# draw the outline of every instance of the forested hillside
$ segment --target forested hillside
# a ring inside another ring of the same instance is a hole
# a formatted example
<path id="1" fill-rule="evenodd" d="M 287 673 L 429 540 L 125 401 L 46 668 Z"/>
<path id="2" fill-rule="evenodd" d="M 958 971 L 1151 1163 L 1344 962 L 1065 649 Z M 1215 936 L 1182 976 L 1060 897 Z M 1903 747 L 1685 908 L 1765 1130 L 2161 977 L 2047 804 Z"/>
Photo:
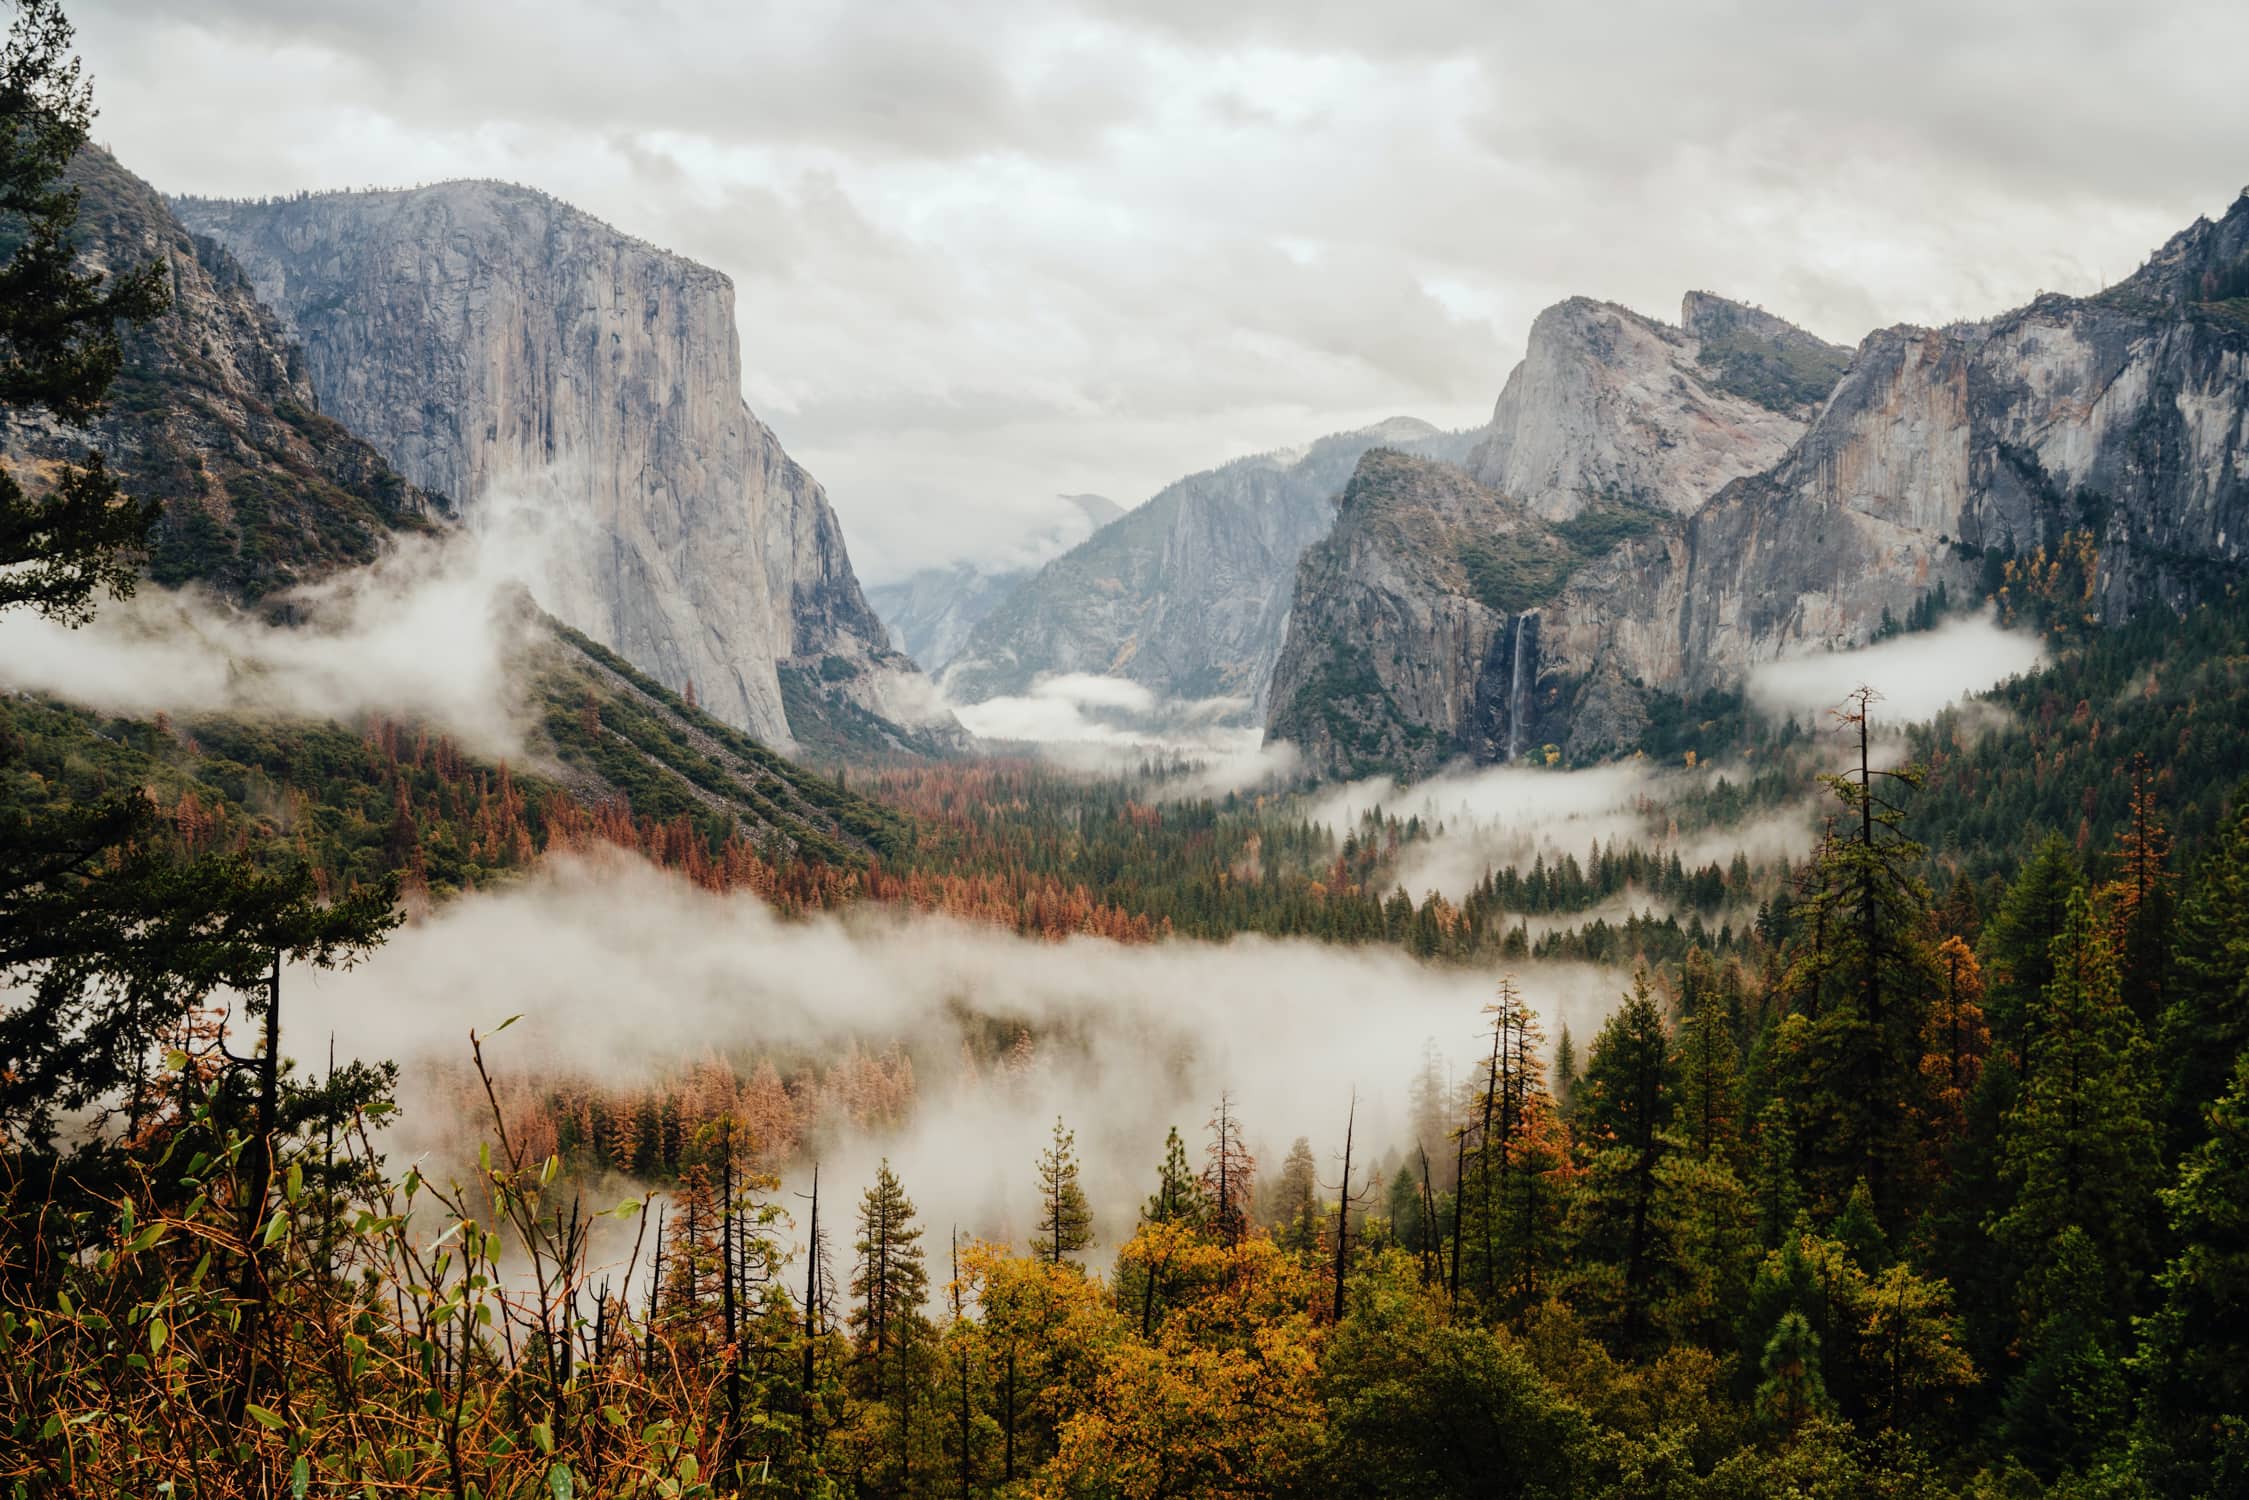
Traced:
<path id="1" fill-rule="evenodd" d="M 1652 699 L 1636 756 L 1589 768 L 1520 745 L 1500 775 L 1208 793 L 1210 768 L 1152 750 L 1139 769 L 1090 775 L 1026 757 L 819 767 L 788 759 L 512 593 L 473 614 L 502 637 L 506 685 L 479 735 L 362 690 L 309 707 L 110 713 L 48 690 L 0 694 L 0 1494 L 43 1496 L 992 1497 L 996 1500 L 1514 1496 L 1529 1500 L 2136 1500 L 2249 1492 L 2249 765 L 2249 604 L 2226 578 L 2109 629 L 2087 540 L 1990 566 L 1978 604 L 2043 637 L 2048 664 L 1916 725 L 1865 688 L 1793 718 L 1746 690 Z M 225 622 L 336 645 L 318 593 L 445 511 L 305 403 L 289 352 L 225 258 L 137 213 L 155 198 L 87 146 L 91 101 L 55 0 L 20 0 L 0 55 L 0 628 L 36 620 L 129 655 L 147 640 L 100 633 L 141 587 L 191 581 L 227 598 Z M 1642 528 L 1636 508 L 1593 505 L 1454 559 L 1502 615 L 1516 574 Z M 1769 413 L 1806 408 L 1835 359 L 1807 335 L 1751 360 L 1710 325 L 1712 379 Z M 272 673 L 263 660 L 180 617 L 229 679 Z M 1952 600 L 1934 591 L 1883 635 L 1934 627 Z M 2192 289 L 2211 318 L 2242 288 L 2212 273 Z M 384 1047 L 355 1053 L 325 1021 L 359 1021 Z M 870 727 L 824 699 L 834 748 Z"/>

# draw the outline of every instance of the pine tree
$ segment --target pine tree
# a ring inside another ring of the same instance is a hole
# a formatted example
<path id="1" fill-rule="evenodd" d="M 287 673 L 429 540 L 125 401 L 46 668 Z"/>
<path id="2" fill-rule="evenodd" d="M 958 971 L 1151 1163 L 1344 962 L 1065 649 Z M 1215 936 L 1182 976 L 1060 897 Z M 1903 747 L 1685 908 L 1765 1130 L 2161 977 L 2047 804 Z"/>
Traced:
<path id="1" fill-rule="evenodd" d="M 1792 1309 L 1782 1316 L 1764 1347 L 1760 1362 L 1761 1380 L 1756 1393 L 1756 1409 L 1767 1422 L 1791 1433 L 1812 1418 L 1832 1411 L 1821 1372 L 1820 1341 L 1803 1314 Z"/>
<path id="2" fill-rule="evenodd" d="M 850 1290 L 858 1302 L 848 1321 L 868 1393 L 903 1410 L 911 1393 L 906 1389 L 907 1353 L 922 1332 L 928 1283 L 915 1207 L 884 1158 L 874 1184 L 864 1193 L 860 1210 L 855 1264 Z"/>
<path id="3" fill-rule="evenodd" d="M 1678 1039 L 1679 1123 L 1690 1148 L 1702 1160 L 1717 1158 L 1731 1163 L 1737 1149 L 1739 1136 L 1740 1080 L 1736 1046 L 1725 1014 L 1713 1005 L 1703 1005 L 1683 1021 Z"/>
<path id="4" fill-rule="evenodd" d="M 1229 1093 L 1225 1093 L 1209 1122 L 1211 1136 L 1201 1180 L 1208 1207 L 1208 1223 L 1220 1242 L 1230 1247 L 1238 1245 L 1250 1229 L 1249 1205 L 1254 1184 L 1255 1161 L 1243 1144 L 1241 1123 Z"/>
<path id="5" fill-rule="evenodd" d="M 1074 1133 L 1067 1131 L 1058 1115 L 1049 1148 L 1041 1154 L 1038 1164 L 1041 1196 L 1041 1217 L 1033 1247 L 1034 1258 L 1048 1264 L 1060 1264 L 1066 1257 L 1086 1247 L 1092 1239 L 1092 1215 L 1078 1180 L 1079 1170 L 1074 1151 Z"/>
<path id="6" fill-rule="evenodd" d="M 2036 1042 L 2036 1064 L 2006 1122 L 2002 1168 L 2013 1201 L 1992 1227 L 2035 1274 L 2050 1257 L 2061 1234 L 2074 1227 L 2085 1232 L 2106 1272 L 2112 1304 L 2128 1309 L 2136 1273 L 2144 1267 L 2148 1246 L 2146 1227 L 2155 1203 L 2156 1156 L 2147 1047 L 2121 997 L 2110 925 L 2083 891 L 2073 894 L 2051 955 L 2052 980 L 2027 1017 Z"/>
<path id="7" fill-rule="evenodd" d="M 89 804 L 13 804 L 0 811 L 0 1138 L 46 1150 L 58 1116 L 131 1090 L 152 1056 L 214 990 L 233 987 L 275 1048 L 281 1042 L 278 952 L 321 967 L 368 952 L 393 925 L 391 885 L 377 881 L 326 904 L 309 869 L 275 875 L 239 854 L 205 853 L 183 865 L 160 852 L 162 817 L 137 787 Z M 124 359 L 119 325 L 147 322 L 169 305 L 162 262 L 105 273 L 78 267 L 79 194 L 65 170 L 87 141 L 93 110 L 67 20 L 56 0 L 21 0 L 0 52 L 0 215 L 8 257 L 0 266 L 0 417 L 80 425 L 100 411 Z M 40 495 L 27 492 L 12 469 L 0 470 L 0 616 L 21 608 L 76 626 L 93 615 L 95 595 L 129 596 L 156 510 L 122 496 L 97 452 L 46 474 Z M 238 1123 L 252 1131 L 253 1178 L 290 1092 L 278 1052 L 254 1065 L 257 1118 Z M 65 1192 L 102 1192 L 99 1161 L 114 1143 L 97 1137 L 80 1149 Z M 0 783 L 27 776 L 20 739 L 0 731 Z"/>
<path id="8" fill-rule="evenodd" d="M 2161 1194 L 2177 1251 L 2158 1279 L 2161 1304 L 2143 1326 L 2134 1368 L 2147 1393 L 2141 1408 L 2142 1443 L 2150 1485 L 2161 1494 L 2235 1493 L 2249 1476 L 2249 1054 L 2236 1059 L 2229 1087 L 2208 1112 L 2209 1135 L 2182 1163 L 2176 1183 Z"/>
<path id="9" fill-rule="evenodd" d="M 1578 1255 L 1588 1297 L 1628 1347 L 1646 1338 L 1657 1249 L 1653 1214 L 1657 1174 L 1677 1097 L 1670 1041 L 1643 969 L 1635 974 L 1633 990 L 1604 1026 L 1590 1049 L 1578 1106 L 1579 1137 L 1589 1156 L 1579 1198 Z"/>
<path id="10" fill-rule="evenodd" d="M 2167 1001 L 2167 973 L 2174 912 L 2169 835 L 2155 800 L 2154 777 L 2143 753 L 2132 758 L 2130 801 L 2114 855 L 2115 874 L 2107 889 L 2116 926 L 2122 992 L 2127 1005 L 2144 1026 L 2155 1026 Z"/>
<path id="11" fill-rule="evenodd" d="M 1275 1227 L 1274 1240 L 1285 1249 L 1305 1254 L 1320 1248 L 1321 1232 L 1316 1161 L 1307 1137 L 1296 1138 L 1276 1177 L 1269 1219 Z"/>
<path id="12" fill-rule="evenodd" d="M 2158 1047 L 2163 1091 L 2162 1115 L 2168 1152 L 2184 1156 L 2206 1137 L 2205 1112 L 2226 1086 L 2235 1059 L 2249 1048 L 2249 783 L 2234 795 L 2232 807 L 2208 852 L 2198 864 L 2178 910 L 2168 981 L 2169 1001 L 2161 1017 Z"/>
<path id="13" fill-rule="evenodd" d="M 2051 981 L 2054 944 L 2064 927 L 2071 899 L 2083 885 L 2070 845 L 2056 834 L 2041 843 L 2018 872 L 1985 927 L 1982 938 L 1982 963 L 1994 1046 L 2007 1055 L 2019 1074 L 2028 1075 L 2034 1043 L 2030 1011 Z"/>
<path id="14" fill-rule="evenodd" d="M 64 179 L 67 167 L 86 143 L 94 115 L 90 87 L 70 49 L 74 32 L 56 0 L 21 0 L 0 55 L 0 217 L 8 222 L 11 254 L 0 270 L 0 409 L 27 416 L 35 410 L 77 426 L 101 410 L 124 359 L 118 325 L 152 320 L 169 306 L 166 268 L 158 261 L 111 275 L 79 268 L 76 229 L 82 195 Z M 133 592 L 140 555 L 158 518 L 158 507 L 123 497 L 96 451 L 77 466 L 62 465 L 39 496 L 27 493 L 12 472 L 0 471 L 0 613 L 23 605 L 74 626 L 91 617 L 97 591 L 119 599 Z"/>
<path id="15" fill-rule="evenodd" d="M 1925 1081 L 1928 1118 L 1933 1128 L 1930 1148 L 1940 1157 L 1965 1127 L 1967 1102 L 1981 1076 L 1991 1037 L 1982 1006 L 1984 990 L 1980 966 L 1971 947 L 1957 935 L 1946 938 L 1936 950 L 1941 983 L 1924 1027 L 1921 1069 Z"/>
<path id="16" fill-rule="evenodd" d="M 1937 981 L 1928 936 L 1930 897 L 1918 874 L 1923 851 L 1903 833 L 1903 809 L 1891 795 L 1921 786 L 1919 767 L 1876 768 L 1871 756 L 1872 689 L 1857 689 L 1836 717 L 1855 740 L 1856 770 L 1821 777 L 1842 806 L 1847 826 L 1841 836 L 1830 838 L 1820 856 L 1819 900 L 1825 950 L 1820 958 L 1834 998 L 1815 1018 L 1818 1081 L 1798 1078 L 1797 1085 L 1817 1088 L 1825 1195 L 1832 1201 L 1860 1176 L 1866 1179 L 1882 1212 L 1903 1214 L 1915 1202 L 1914 1166 L 1921 1156 L 1911 1130 L 1920 1091 L 1919 1041 Z"/>

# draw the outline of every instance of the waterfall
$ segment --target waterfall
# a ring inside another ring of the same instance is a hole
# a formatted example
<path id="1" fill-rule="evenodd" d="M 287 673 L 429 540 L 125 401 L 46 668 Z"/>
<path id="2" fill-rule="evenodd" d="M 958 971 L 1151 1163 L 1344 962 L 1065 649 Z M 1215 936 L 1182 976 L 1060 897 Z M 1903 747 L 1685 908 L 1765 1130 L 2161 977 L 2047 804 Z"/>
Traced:
<path id="1" fill-rule="evenodd" d="M 1526 677 L 1525 670 L 1526 648 L 1535 653 L 1533 641 L 1539 621 L 1536 611 L 1526 610 L 1516 618 L 1508 699 L 1508 723 L 1506 757 L 1509 762 L 1517 760 L 1521 754 L 1523 730 L 1527 714 Z M 1532 672 L 1535 677 L 1536 657 L 1530 657 Z"/>

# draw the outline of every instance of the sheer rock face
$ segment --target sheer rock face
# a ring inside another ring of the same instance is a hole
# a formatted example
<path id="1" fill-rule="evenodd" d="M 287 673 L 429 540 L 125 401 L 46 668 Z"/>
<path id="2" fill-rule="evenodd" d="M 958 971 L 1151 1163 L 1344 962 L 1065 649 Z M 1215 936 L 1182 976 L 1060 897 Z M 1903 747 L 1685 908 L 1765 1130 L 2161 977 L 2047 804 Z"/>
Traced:
<path id="1" fill-rule="evenodd" d="M 1983 324 L 1881 330 L 1869 336 L 1792 447 L 1764 472 L 1736 479 L 1679 517 L 1587 558 L 1534 610 L 1525 690 L 1505 621 L 1474 616 L 1472 591 L 1435 556 L 1397 557 L 1419 546 L 1457 553 L 1457 538 L 1435 529 L 1353 537 L 1348 520 L 1302 570 L 1269 734 L 1302 739 L 1315 764 L 1419 770 L 1453 757 L 1504 759 L 1493 743 L 1551 741 L 1574 758 L 1629 748 L 1646 724 L 1649 695 L 1733 688 L 1754 665 L 1786 656 L 1861 645 L 1942 583 L 1956 601 L 1980 598 L 2004 562 L 2089 536 L 2099 556 L 2084 612 L 2113 625 L 2146 608 L 2180 608 L 2242 582 L 2249 525 L 2249 194 L 2220 223 L 2200 222 L 2167 244 L 2136 277 L 2092 299 L 2049 296 Z M 1290 701 L 1318 678 L 1293 666 L 1358 640 L 1368 640 L 1363 741 L 1338 748 Z M 1628 406 L 1612 402 L 1583 440 L 1589 473 L 1629 446 L 1617 435 Z M 1514 719 L 1479 720 L 1477 705 L 1522 705 Z M 1551 491 L 1521 494 L 1533 516 L 1555 510 Z M 1494 503 L 1486 525 L 1520 528 L 1523 519 Z"/>
<path id="2" fill-rule="evenodd" d="M 1042 674 L 1087 673 L 1127 678 L 1170 698 L 1238 698 L 1245 709 L 1263 700 L 1280 652 L 1299 556 L 1335 524 L 1335 499 L 1361 455 L 1378 444 L 1402 445 L 1461 457 L 1462 439 L 1410 418 L 1396 418 L 1363 431 L 1324 438 L 1302 451 L 1249 457 L 1178 481 L 1042 569 L 983 618 L 943 677 L 948 693 L 971 702 L 1025 691 Z"/>
<path id="3" fill-rule="evenodd" d="M 892 650 L 860 591 L 826 495 L 743 403 L 731 283 L 720 273 L 641 243 L 541 193 L 492 183 L 458 182 L 409 191 L 331 194 L 264 203 L 182 200 L 175 206 L 189 226 L 226 246 L 303 343 L 306 369 L 324 411 L 368 438 L 418 485 L 453 496 L 473 524 L 545 549 L 543 594 L 554 611 L 677 690 L 691 685 L 709 710 L 778 746 L 791 743 L 778 669 L 814 665 L 823 690 L 880 712 L 912 665 Z"/>
<path id="4" fill-rule="evenodd" d="M 1594 497 L 1639 501 L 1687 515 L 1730 480 L 1764 471 L 1780 460 L 1803 431 L 1812 409 L 1847 360 L 1847 354 L 1767 314 L 1703 293 L 1689 293 L 1677 329 L 1615 305 L 1575 298 L 1545 310 L 1533 324 L 1524 358 L 1507 379 L 1485 437 L 1468 461 L 1472 476 L 1550 520 L 1567 519 Z"/>
<path id="5" fill-rule="evenodd" d="M 1299 567 L 1295 606 L 1272 682 L 1268 735 L 1295 743 L 1313 765 L 1348 775 L 1388 768 L 1418 774 L 1459 756 L 1497 761 L 1522 744 L 1525 714 L 1514 690 L 1518 638 L 1529 625 L 1478 600 L 1459 555 L 1470 540 L 1512 534 L 1538 525 L 1523 506 L 1475 482 L 1457 467 L 1378 448 L 1362 458 L 1342 497 L 1333 533 L 1306 551 Z"/>

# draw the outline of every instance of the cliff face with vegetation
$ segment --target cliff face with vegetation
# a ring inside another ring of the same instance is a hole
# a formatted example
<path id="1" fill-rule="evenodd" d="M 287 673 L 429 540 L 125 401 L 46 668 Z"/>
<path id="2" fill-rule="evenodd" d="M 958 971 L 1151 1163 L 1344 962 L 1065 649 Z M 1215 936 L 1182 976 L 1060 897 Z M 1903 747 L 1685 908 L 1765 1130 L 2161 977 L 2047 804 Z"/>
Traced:
<path id="1" fill-rule="evenodd" d="M 1981 324 L 1876 331 L 1780 460 L 1671 517 L 1631 503 L 1684 492 L 1640 489 L 1581 512 L 1602 524 L 1541 567 L 1512 532 L 1495 528 L 1483 574 L 1488 601 L 1536 624 L 1521 668 L 1511 648 L 1433 711 L 1378 651 L 1369 663 L 1364 753 L 1338 752 L 1278 690 L 1267 726 L 1275 737 L 1310 736 L 1318 762 L 1418 769 L 1453 755 L 1505 758 L 1489 731 L 1458 731 L 1470 703 L 1524 702 L 1524 742 L 1552 743 L 1574 758 L 1631 747 L 1647 726 L 1651 697 L 1728 690 L 1758 661 L 1861 644 L 1943 591 L 1957 601 L 1996 595 L 2005 609 L 2112 626 L 2148 608 L 2178 609 L 2240 581 L 2249 505 L 2249 194 L 2221 222 L 2201 222 L 2174 238 L 2135 277 L 2093 298 L 2047 297 Z M 1301 660 L 1355 648 L 1345 626 L 1365 611 L 1351 595 L 1408 589 L 1388 612 L 1432 615 L 1480 592 L 1455 535 L 1436 540 L 1444 556 L 1353 568 L 1340 553 L 1307 560 L 1294 605 L 1290 653 Z M 1602 473 L 1638 428 L 1625 403 L 1584 406 L 1596 419 L 1577 441 L 1578 474 Z M 1776 366 L 1753 367 L 1737 384 L 1797 369 L 1815 352 L 1799 347 Z M 1690 298 L 1688 323 L 1711 338 L 1737 338 Z M 1535 486 L 1524 498 L 1534 513 L 1567 509 Z M 1474 467 L 1489 478 L 1501 446 L 1497 434 Z"/>
<path id="2" fill-rule="evenodd" d="M 473 523 L 541 552 L 542 597 L 563 619 L 770 744 L 792 742 L 782 676 L 791 669 L 839 714 L 896 720 L 888 749 L 951 738 L 950 720 L 927 717 L 911 663 L 893 651 L 858 586 L 827 496 L 744 404 L 731 284 L 722 274 L 641 243 L 545 195 L 500 184 L 457 182 L 411 191 L 331 194 L 257 203 L 182 200 L 181 217 L 229 249 L 304 346 L 304 372 L 324 411 L 366 436 L 419 485 L 451 495 Z"/>
<path id="3" fill-rule="evenodd" d="M 69 177 L 82 193 L 77 239 L 87 265 L 117 272 L 155 261 L 164 267 L 172 300 L 168 312 L 126 335 L 124 363 L 105 411 L 83 432 L 18 411 L 6 427 L 7 457 L 35 483 L 48 465 L 78 460 L 89 442 L 103 452 L 130 495 L 161 502 L 164 511 L 150 566 L 156 582 L 175 585 L 197 580 L 245 603 L 374 558 L 387 532 L 429 529 L 447 519 L 445 501 L 410 484 L 370 445 L 322 412 L 298 351 L 280 321 L 259 302 L 242 270 L 221 247 L 188 233 L 157 192 L 103 152 L 89 147 L 73 163 Z"/>
<path id="4" fill-rule="evenodd" d="M 1233 697 L 1261 702 L 1278 660 L 1299 556 L 1335 524 L 1335 501 L 1361 455 L 1379 443 L 1460 456 L 1462 439 L 1406 417 L 1359 431 L 1323 438 L 1303 451 L 1249 457 L 1178 481 L 1041 570 L 982 620 L 943 677 L 949 692 L 971 702 L 1024 691 L 1042 674 L 1074 672 L 1123 677 L 1175 698 Z"/>

